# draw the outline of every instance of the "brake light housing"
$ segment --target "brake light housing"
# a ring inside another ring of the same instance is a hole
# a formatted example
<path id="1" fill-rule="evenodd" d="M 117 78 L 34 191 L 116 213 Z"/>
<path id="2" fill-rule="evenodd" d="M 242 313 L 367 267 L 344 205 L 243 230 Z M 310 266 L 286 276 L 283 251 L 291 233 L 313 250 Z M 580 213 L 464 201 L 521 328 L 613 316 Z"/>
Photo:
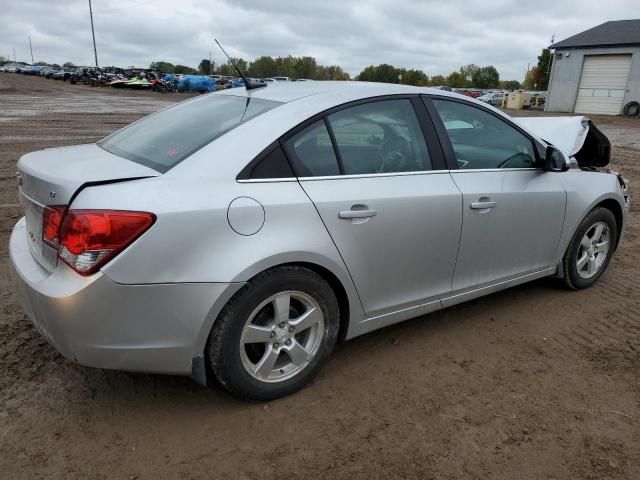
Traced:
<path id="1" fill-rule="evenodd" d="M 138 238 L 153 225 L 156 219 L 155 215 L 149 212 L 110 210 L 69 210 L 64 213 L 64 209 L 47 207 L 52 212 L 43 217 L 43 240 L 52 246 L 57 247 L 58 257 L 81 275 L 89 275 L 97 271 Z M 53 237 L 55 225 L 58 225 L 57 234 Z M 61 218 L 55 215 L 61 211 Z"/>
<path id="2" fill-rule="evenodd" d="M 43 242 L 57 250 L 58 248 L 58 234 L 67 207 L 64 205 L 53 205 L 51 206 L 46 206 L 43 211 L 43 217 L 42 238 Z"/>

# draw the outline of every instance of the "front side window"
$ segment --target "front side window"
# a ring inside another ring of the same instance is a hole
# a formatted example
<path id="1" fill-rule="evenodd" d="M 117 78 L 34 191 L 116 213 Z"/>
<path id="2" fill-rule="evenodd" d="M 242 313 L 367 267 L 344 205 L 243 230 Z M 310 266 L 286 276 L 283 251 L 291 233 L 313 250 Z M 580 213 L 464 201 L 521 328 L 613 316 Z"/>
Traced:
<path id="1" fill-rule="evenodd" d="M 114 154 L 145 165 L 163 173 L 196 151 L 237 126 L 281 104 L 280 103 L 257 98 L 213 94 L 200 96 L 188 101 L 180 103 L 143 119 L 111 135 L 98 143 L 100 147 Z"/>
<path id="2" fill-rule="evenodd" d="M 344 109 L 330 115 L 327 118 L 334 135 L 344 174 L 366 174 L 431 170 L 431 161 L 421 128 L 410 100 L 405 99 L 372 102 Z"/>
<path id="3" fill-rule="evenodd" d="M 534 145 L 530 139 L 508 123 L 481 109 L 458 102 L 435 99 L 432 101 L 443 123 L 452 145 L 459 169 L 531 168 L 535 167 Z"/>

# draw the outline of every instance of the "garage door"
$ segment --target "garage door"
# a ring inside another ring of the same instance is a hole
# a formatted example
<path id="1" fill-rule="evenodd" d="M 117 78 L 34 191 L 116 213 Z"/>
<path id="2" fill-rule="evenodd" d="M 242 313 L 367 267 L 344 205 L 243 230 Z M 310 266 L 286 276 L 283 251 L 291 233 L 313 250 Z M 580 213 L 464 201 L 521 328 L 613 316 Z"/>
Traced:
<path id="1" fill-rule="evenodd" d="M 575 109 L 576 113 L 621 114 L 623 101 L 631 64 L 631 55 L 599 55 L 597 56 L 585 56 L 583 69 Z"/>

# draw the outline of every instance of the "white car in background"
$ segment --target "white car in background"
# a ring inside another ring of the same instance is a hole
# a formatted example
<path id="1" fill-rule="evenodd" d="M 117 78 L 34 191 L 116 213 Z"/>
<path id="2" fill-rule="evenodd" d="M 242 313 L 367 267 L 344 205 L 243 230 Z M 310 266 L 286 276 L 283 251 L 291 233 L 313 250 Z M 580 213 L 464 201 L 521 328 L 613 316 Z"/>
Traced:
<path id="1" fill-rule="evenodd" d="M 495 106 L 500 106 L 502 102 L 503 98 L 506 94 L 501 92 L 490 92 L 478 97 L 478 100 L 489 104 Z"/>

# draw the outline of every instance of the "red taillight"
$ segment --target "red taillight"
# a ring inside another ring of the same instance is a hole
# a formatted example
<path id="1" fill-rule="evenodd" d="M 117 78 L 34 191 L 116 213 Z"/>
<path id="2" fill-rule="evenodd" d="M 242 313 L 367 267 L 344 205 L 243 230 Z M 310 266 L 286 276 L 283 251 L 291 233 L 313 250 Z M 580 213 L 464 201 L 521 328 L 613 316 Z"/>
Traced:
<path id="1" fill-rule="evenodd" d="M 110 210 L 69 210 L 63 218 L 57 234 L 58 256 L 78 273 L 85 275 L 92 274 L 130 244 L 150 227 L 154 222 L 156 217 L 153 213 Z M 53 231 L 53 220 L 51 220 L 51 231 L 48 235 Z M 47 224 L 43 223 L 43 232 Z"/>
<path id="2" fill-rule="evenodd" d="M 43 215 L 42 240 L 47 244 L 56 249 L 58 248 L 58 234 L 62 221 L 66 207 L 63 205 L 57 205 L 53 206 L 48 206 L 44 208 Z"/>

